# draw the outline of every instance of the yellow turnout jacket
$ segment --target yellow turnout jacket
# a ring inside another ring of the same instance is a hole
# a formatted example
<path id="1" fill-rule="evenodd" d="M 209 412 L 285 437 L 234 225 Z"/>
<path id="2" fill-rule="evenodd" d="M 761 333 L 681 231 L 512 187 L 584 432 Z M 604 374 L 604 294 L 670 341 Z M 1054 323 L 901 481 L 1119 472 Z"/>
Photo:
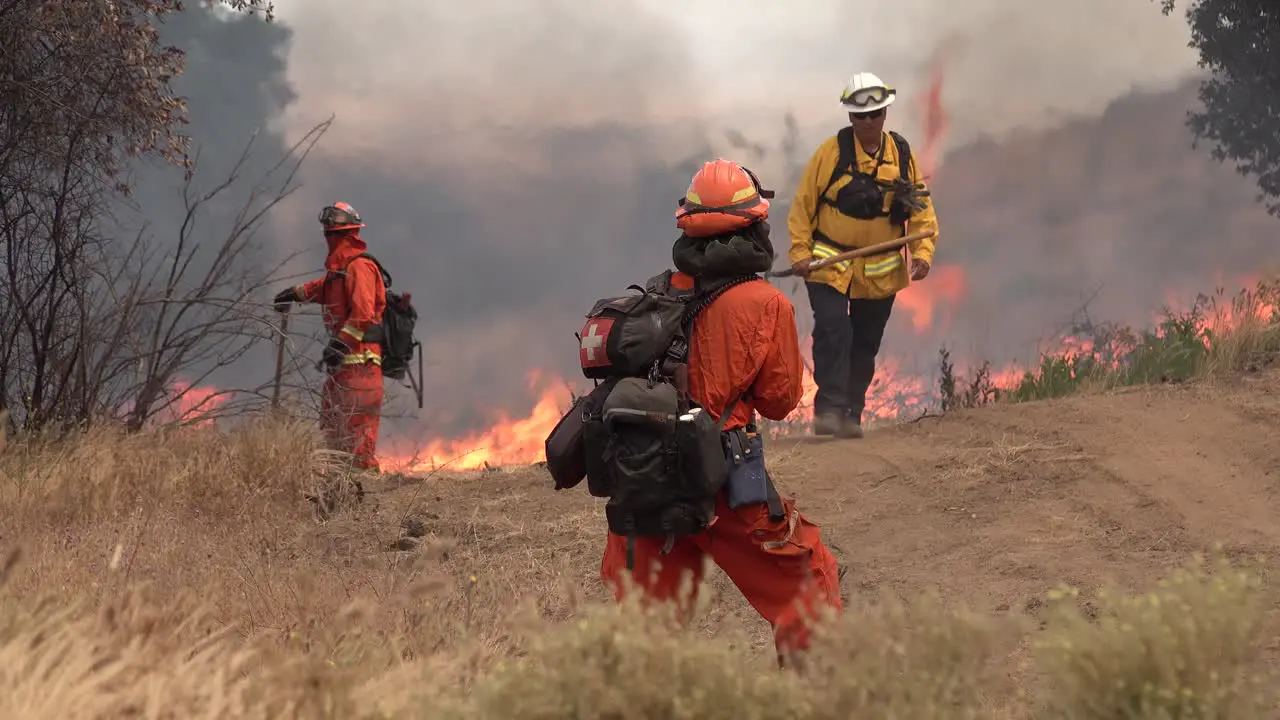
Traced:
<path id="1" fill-rule="evenodd" d="M 817 260 L 849 250 L 888 241 L 903 235 L 901 226 L 894 226 L 886 216 L 864 220 L 850 217 L 840 212 L 833 204 L 837 193 L 853 179 L 847 172 L 827 190 L 825 202 L 814 218 L 818 197 L 829 181 L 839 156 L 837 135 L 833 135 L 818 147 L 808 162 L 799 181 L 787 220 L 791 243 L 788 255 L 792 264 L 809 259 Z M 884 254 L 854 259 L 813 271 L 809 277 L 810 281 L 829 285 L 853 298 L 885 298 L 903 289 L 910 283 L 910 270 L 899 250 Z M 867 154 L 854 137 L 858 169 L 865 174 L 874 172 L 880 180 L 892 181 L 900 175 L 898 146 L 887 132 L 882 132 L 882 158 L 877 170 L 877 157 Z M 911 256 L 932 263 L 938 227 L 932 199 L 925 196 L 922 200 L 926 207 L 909 217 L 907 232 L 933 231 L 935 236 L 910 243 Z M 908 174 L 913 183 L 923 183 L 912 151 Z M 883 209 L 887 211 L 893 199 L 893 193 L 886 190 Z M 815 230 L 831 242 L 825 242 L 815 239 Z"/>

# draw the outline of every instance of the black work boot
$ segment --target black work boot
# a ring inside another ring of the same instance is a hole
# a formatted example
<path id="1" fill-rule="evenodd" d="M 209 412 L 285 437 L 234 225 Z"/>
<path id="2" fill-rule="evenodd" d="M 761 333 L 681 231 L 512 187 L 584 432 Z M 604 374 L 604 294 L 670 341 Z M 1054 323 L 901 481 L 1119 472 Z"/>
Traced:
<path id="1" fill-rule="evenodd" d="M 864 436 L 863 429 L 861 425 L 860 418 L 861 412 L 855 415 L 851 414 L 839 418 L 839 426 L 834 434 L 839 438 L 846 439 L 858 439 Z"/>
<path id="2" fill-rule="evenodd" d="M 815 417 L 813 431 L 815 435 L 834 435 L 838 433 L 841 425 L 840 414 L 833 412 L 824 412 L 819 414 Z"/>

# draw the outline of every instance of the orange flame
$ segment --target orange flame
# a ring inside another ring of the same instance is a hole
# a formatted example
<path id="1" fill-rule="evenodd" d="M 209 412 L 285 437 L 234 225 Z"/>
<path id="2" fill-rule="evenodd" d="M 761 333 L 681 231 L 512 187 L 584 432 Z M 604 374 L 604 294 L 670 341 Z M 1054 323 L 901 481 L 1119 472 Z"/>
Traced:
<path id="1" fill-rule="evenodd" d="M 967 280 L 962 268 L 955 266 L 943 266 L 932 269 L 926 279 L 918 283 L 913 283 L 905 290 L 899 294 L 896 304 L 910 314 L 913 329 L 918 333 L 923 333 L 933 327 L 935 316 L 935 308 L 941 305 L 948 308 L 953 307 L 961 301 L 967 292 Z"/>
<path id="2" fill-rule="evenodd" d="M 217 387 L 194 386 L 188 381 L 179 378 L 172 381 L 172 394 L 176 399 L 166 407 L 158 411 L 149 418 L 149 425 L 183 423 L 195 427 L 210 427 L 215 421 L 213 415 L 225 402 L 227 398 Z"/>
<path id="3" fill-rule="evenodd" d="M 487 429 L 461 438 L 431 440 L 409 453 L 383 452 L 383 465 L 387 470 L 419 471 L 445 467 L 452 469 L 472 469 L 490 466 L 529 464 L 544 460 L 544 441 L 571 404 L 571 386 L 566 380 L 535 371 L 529 375 L 529 387 L 537 398 L 528 416 L 514 419 L 501 413 Z M 866 415 L 871 424 L 922 413 L 935 399 L 929 381 L 905 372 L 899 359 L 888 355 L 877 360 L 876 378 L 868 392 Z M 934 267 L 926 281 L 912 284 L 899 295 L 898 303 L 910 316 L 913 329 L 919 334 L 935 326 L 939 308 L 945 309 L 961 301 L 967 290 L 966 274 L 957 266 Z M 930 82 L 923 101 L 922 141 L 916 162 L 927 181 L 940 163 L 941 150 L 950 122 L 942 99 L 943 77 L 942 51 L 932 59 Z M 1093 338 L 1065 336 L 1041 356 L 1067 359 L 1090 357 L 1115 365 L 1135 348 L 1118 339 L 1110 340 L 1110 347 L 1097 348 Z M 1280 312 L 1275 306 L 1257 302 L 1246 308 L 1220 308 L 1201 322 L 1200 331 L 1220 334 L 1255 316 L 1269 320 Z M 801 343 L 805 364 L 802 400 L 774 435 L 804 428 L 812 419 L 812 407 L 817 388 L 811 373 L 812 341 L 808 337 Z M 989 369 L 993 387 L 1007 391 L 1018 386 L 1030 369 L 1016 362 Z M 204 399 L 216 407 L 218 398 L 209 399 L 214 390 L 181 386 L 189 392 L 177 411 L 179 418 L 188 415 Z M 1168 302 L 1169 307 L 1176 310 L 1180 303 Z"/>
<path id="4" fill-rule="evenodd" d="M 532 371 L 529 377 L 529 387 L 537 393 L 541 385 L 539 398 L 528 416 L 513 420 L 504 413 L 486 430 L 457 439 L 439 439 L 430 441 L 407 457 L 390 457 L 382 461 L 383 466 L 404 472 L 427 471 L 443 467 L 455 470 L 473 469 L 482 467 L 533 463 L 543 459 L 545 439 L 571 404 L 570 387 L 566 381 L 558 380 L 544 385 L 542 372 Z"/>
<path id="5" fill-rule="evenodd" d="M 503 416 L 488 429 L 460 439 L 430 441 L 414 458 L 387 463 L 409 470 L 422 470 L 446 465 L 458 469 L 535 463 L 544 460 L 544 441 L 570 404 L 569 385 L 563 378 L 547 383 L 543 374 L 535 373 L 530 376 L 530 387 L 540 395 L 529 416 L 516 420 Z M 869 391 L 866 412 L 870 424 L 919 415 L 934 401 L 934 394 L 926 379 L 904 372 L 899 358 L 888 356 L 878 360 L 876 379 Z M 1199 332 L 1222 334 L 1250 321 L 1269 322 L 1280 316 L 1280 305 L 1259 300 L 1251 302 L 1221 305 L 1198 322 Z M 1041 355 L 1069 360 L 1087 356 L 1115 366 L 1134 348 L 1121 339 L 1111 340 L 1111 347 L 1099 348 L 1092 338 L 1067 335 Z M 790 431 L 801 431 L 812 419 L 812 401 L 817 389 L 810 372 L 812 340 L 807 337 L 800 347 L 805 360 L 804 391 L 800 404 L 773 434 L 780 435 Z M 989 370 L 993 386 L 1006 391 L 1015 388 L 1031 369 L 1016 362 Z M 1170 303 L 1170 308 L 1177 311 L 1177 304 Z"/>
<path id="6" fill-rule="evenodd" d="M 925 114 L 922 125 L 923 141 L 918 161 L 920 169 L 925 178 L 931 178 L 937 168 L 942 145 L 950 125 L 950 118 L 942 101 L 943 81 L 943 54 L 939 51 L 933 58 L 930 71 L 930 83 L 924 95 Z"/>
<path id="7" fill-rule="evenodd" d="M 933 267 L 928 278 L 920 283 L 913 283 L 898 295 L 898 304 L 910 314 L 912 325 L 917 333 L 923 333 L 933 326 L 936 306 L 941 302 L 953 305 L 962 299 L 966 291 L 966 279 L 962 268 L 954 266 Z M 941 151 L 950 123 L 942 98 L 943 84 L 943 52 L 939 49 L 931 63 L 929 84 L 923 96 L 924 114 L 922 124 L 922 141 L 916 160 L 921 174 L 927 183 L 938 167 Z"/>

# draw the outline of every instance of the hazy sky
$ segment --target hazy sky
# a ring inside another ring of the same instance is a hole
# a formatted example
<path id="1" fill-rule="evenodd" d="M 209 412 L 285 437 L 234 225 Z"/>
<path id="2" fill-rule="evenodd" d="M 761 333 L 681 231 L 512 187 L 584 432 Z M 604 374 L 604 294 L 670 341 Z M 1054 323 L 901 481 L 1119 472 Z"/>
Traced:
<path id="1" fill-rule="evenodd" d="M 423 143 L 454 142 L 474 126 L 549 125 L 616 119 L 694 118 L 775 123 L 782 112 L 795 111 L 803 127 L 826 126 L 841 119 L 835 103 L 845 77 L 861 69 L 875 72 L 910 96 L 922 80 L 921 70 L 937 48 L 948 46 L 947 103 L 955 118 L 953 142 L 964 142 L 975 134 L 1051 124 L 1064 114 L 1097 113 L 1109 101 L 1134 89 L 1167 87 L 1196 69 L 1187 26 L 1181 15 L 1163 16 L 1154 0 L 896 0 L 892 3 L 810 0 L 802 4 L 762 2 L 746 13 L 741 3 L 724 0 L 625 0 L 595 5 L 565 0 L 442 2 L 438 0 L 383 0 L 354 9 L 350 0 L 280 0 L 280 19 L 297 29 L 289 59 L 289 76 L 302 98 L 291 114 L 295 128 L 340 107 L 344 122 L 334 133 L 363 147 L 377 138 L 354 138 L 362 131 L 413 129 Z M 449 121 L 422 122 L 421 109 L 447 103 Z M 906 101 L 896 122 L 914 121 Z M 645 91 L 632 94 L 637 81 Z"/>

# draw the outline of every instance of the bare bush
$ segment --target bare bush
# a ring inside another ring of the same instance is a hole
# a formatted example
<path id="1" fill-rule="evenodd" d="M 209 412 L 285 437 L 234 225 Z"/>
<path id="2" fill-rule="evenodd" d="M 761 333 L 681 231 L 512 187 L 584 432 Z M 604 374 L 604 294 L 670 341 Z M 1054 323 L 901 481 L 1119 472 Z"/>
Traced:
<path id="1" fill-rule="evenodd" d="M 9 409 L 14 426 L 33 431 L 82 429 L 94 416 L 111 416 L 131 390 L 143 390 L 128 418 L 135 428 L 158 407 L 160 390 L 179 366 L 208 368 L 210 346 L 226 343 L 230 315 L 243 316 L 242 307 L 227 311 L 225 293 L 233 286 L 245 297 L 254 282 L 242 271 L 249 241 L 262 217 L 284 194 L 260 207 L 256 192 L 235 222 L 204 279 L 194 283 L 188 272 L 192 255 L 186 223 L 165 282 L 148 273 L 152 246 L 140 238 L 123 242 L 107 229 L 111 200 L 129 192 L 127 173 L 132 161 L 153 156 L 186 169 L 189 184 L 196 165 L 188 155 L 189 140 L 179 132 L 187 110 L 170 85 L 183 69 L 183 52 L 160 44 L 156 25 L 181 4 L 151 0 L 52 2 L 45 0 L 0 1 L 0 231 L 5 250 L 0 265 L 0 409 Z M 271 16 L 273 7 L 258 0 L 232 0 L 227 7 Z M 167 303 L 179 292 L 185 304 L 182 311 L 154 310 L 159 289 Z M 188 221 L 211 198 L 187 196 Z M 191 313 L 197 303 L 203 308 L 219 305 L 222 313 Z M 147 343 L 135 335 L 145 325 L 151 332 Z"/>

